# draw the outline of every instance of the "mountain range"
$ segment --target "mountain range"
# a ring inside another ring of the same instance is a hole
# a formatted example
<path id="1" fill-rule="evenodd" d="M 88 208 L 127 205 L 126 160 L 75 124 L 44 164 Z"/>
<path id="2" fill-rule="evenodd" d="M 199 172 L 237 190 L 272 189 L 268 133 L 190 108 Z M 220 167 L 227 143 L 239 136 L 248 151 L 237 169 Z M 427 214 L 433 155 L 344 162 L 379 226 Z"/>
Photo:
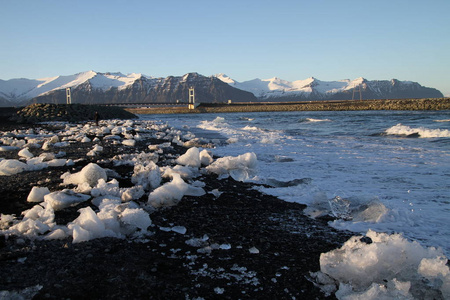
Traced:
<path id="1" fill-rule="evenodd" d="M 155 77 L 134 73 L 125 75 L 121 73 L 103 73 L 88 71 L 68 76 L 60 76 L 38 79 L 21 79 L 0 80 L 0 106 L 20 106 L 32 103 L 66 103 L 66 88 L 71 88 L 72 102 L 88 104 L 119 103 L 166 103 L 187 102 L 189 87 L 194 87 L 196 102 L 213 103 L 218 103 L 230 101 L 237 102 L 324 100 L 337 100 L 357 98 L 361 95 L 363 99 L 432 98 L 443 97 L 442 93 L 436 89 L 423 86 L 416 82 L 393 80 L 376 80 L 370 81 L 361 77 L 354 80 L 322 81 L 312 77 L 303 80 L 287 81 L 276 77 L 269 79 L 256 79 L 242 82 L 238 82 L 223 74 L 217 74 L 209 77 L 194 73 L 189 73 L 182 76 Z"/>

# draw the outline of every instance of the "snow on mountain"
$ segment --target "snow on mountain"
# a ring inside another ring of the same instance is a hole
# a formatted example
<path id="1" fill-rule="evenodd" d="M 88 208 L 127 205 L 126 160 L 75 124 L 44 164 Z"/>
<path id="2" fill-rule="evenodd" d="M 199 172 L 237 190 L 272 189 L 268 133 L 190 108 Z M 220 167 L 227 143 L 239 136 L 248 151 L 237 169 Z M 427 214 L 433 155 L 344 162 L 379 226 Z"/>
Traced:
<path id="1" fill-rule="evenodd" d="M 267 101 L 331 100 L 352 99 L 352 93 L 358 86 L 362 91 L 362 99 L 411 98 L 444 97 L 437 89 L 424 87 L 415 82 L 393 80 L 379 80 L 369 81 L 361 77 L 353 80 L 325 81 L 312 77 L 303 80 L 289 81 L 275 77 L 268 79 L 255 79 L 247 81 L 239 82 L 222 73 L 208 77 L 195 73 L 189 73 L 182 76 L 169 76 L 165 78 L 160 78 L 145 76 L 139 73 L 133 73 L 125 75 L 119 72 L 115 73 L 101 73 L 93 71 L 86 71 L 78 74 L 37 79 L 21 79 L 0 80 L 0 106 L 12 106 L 28 104 L 31 100 L 41 102 L 47 101 L 54 102 L 66 101 L 64 89 L 68 87 L 72 88 L 73 96 L 78 97 L 78 101 L 98 102 L 107 103 L 111 102 L 118 103 L 135 101 L 164 102 L 172 102 L 186 98 L 186 84 L 197 87 L 196 95 L 205 103 L 226 101 L 231 99 L 236 102 Z"/>
<path id="2" fill-rule="evenodd" d="M 229 85 L 234 85 L 235 83 L 235 81 L 228 76 L 222 73 L 220 73 L 213 76 L 215 77 L 226 83 L 231 84 Z"/>
<path id="3" fill-rule="evenodd" d="M 279 97 L 286 93 L 309 94 L 314 92 L 324 94 L 333 94 L 352 89 L 361 84 L 366 80 L 361 77 L 352 81 L 347 79 L 338 81 L 322 81 L 312 77 L 302 80 L 297 80 L 292 82 L 275 77 L 268 79 L 255 79 L 242 82 L 238 82 L 223 74 L 217 74 L 216 77 L 226 83 L 243 90 L 251 92 L 258 98 L 264 98 Z"/>
<path id="4" fill-rule="evenodd" d="M 322 81 L 316 78 L 312 77 L 302 80 L 297 80 L 292 82 L 275 77 L 268 79 L 255 79 L 242 82 L 238 82 L 223 74 L 217 74 L 216 77 L 226 83 L 242 90 L 252 92 L 259 100 L 272 100 L 276 101 L 285 100 L 299 100 L 342 99 L 348 99 L 355 88 L 360 88 L 366 99 L 385 98 L 403 98 L 438 97 L 442 97 L 441 93 L 434 89 L 423 87 L 419 83 L 408 81 L 399 81 L 395 79 L 389 80 L 377 80 L 369 81 L 361 77 L 357 78 L 353 80 L 347 79 L 335 81 Z"/>
<path id="5" fill-rule="evenodd" d="M 112 88 L 124 89 L 133 84 L 135 81 L 144 76 L 141 74 L 133 73 L 126 75 L 119 73 L 100 73 L 93 71 L 88 71 L 73 75 L 52 77 L 39 79 L 23 79 L 0 80 L 0 97 L 12 102 L 19 103 L 50 92 L 67 88 L 73 88 L 89 81 L 91 87 L 95 89 L 100 89 L 104 91 L 108 90 Z"/>
<path id="6" fill-rule="evenodd" d="M 144 76 L 139 73 L 133 73 L 126 75 L 119 73 L 107 73 L 103 74 L 99 73 L 90 80 L 91 85 L 93 88 L 105 90 L 105 91 L 113 87 L 117 88 L 121 90 L 131 85 L 137 80 Z"/>

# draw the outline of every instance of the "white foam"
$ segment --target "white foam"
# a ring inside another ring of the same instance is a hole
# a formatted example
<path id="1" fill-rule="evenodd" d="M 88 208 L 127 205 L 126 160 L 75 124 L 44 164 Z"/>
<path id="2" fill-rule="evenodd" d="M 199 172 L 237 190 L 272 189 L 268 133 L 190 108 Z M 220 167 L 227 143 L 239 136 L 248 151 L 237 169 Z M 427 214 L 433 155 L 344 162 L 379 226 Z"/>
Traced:
<path id="1" fill-rule="evenodd" d="M 389 135 L 393 135 L 408 136 L 412 135 L 417 134 L 422 138 L 433 138 L 450 137 L 450 130 L 444 129 L 430 129 L 422 127 L 414 128 L 405 125 L 399 124 L 396 125 L 392 127 L 391 127 L 384 132 Z"/>

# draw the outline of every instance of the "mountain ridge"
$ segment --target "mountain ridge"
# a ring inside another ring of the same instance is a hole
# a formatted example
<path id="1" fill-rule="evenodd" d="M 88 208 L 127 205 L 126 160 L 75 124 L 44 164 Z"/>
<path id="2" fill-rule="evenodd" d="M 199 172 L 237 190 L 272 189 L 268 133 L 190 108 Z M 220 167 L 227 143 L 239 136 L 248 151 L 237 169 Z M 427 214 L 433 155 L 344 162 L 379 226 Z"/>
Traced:
<path id="1" fill-rule="evenodd" d="M 267 100 L 282 99 L 286 101 L 297 100 L 312 100 L 311 98 L 318 100 L 339 100 L 350 99 L 354 97 L 353 90 L 357 93 L 356 97 L 360 98 L 359 91 L 361 89 L 361 95 L 366 99 L 403 98 L 443 97 L 442 93 L 436 89 L 425 87 L 416 82 L 408 81 L 401 81 L 396 79 L 386 80 L 368 80 L 360 76 L 354 80 L 346 79 L 335 81 L 322 81 L 314 77 L 310 77 L 304 80 L 287 81 L 276 77 L 268 79 L 256 79 L 240 82 L 234 80 L 223 73 L 213 75 L 231 85 L 240 89 L 252 92 L 259 100 Z"/>
<path id="2" fill-rule="evenodd" d="M 207 77 L 194 72 L 179 76 L 156 77 L 135 73 L 124 74 L 120 72 L 109 72 L 103 73 L 90 70 L 71 75 L 48 77 L 37 79 L 30 79 L 22 78 L 6 80 L 0 80 L 0 106 L 13 106 L 26 105 L 32 103 L 65 103 L 65 89 L 70 87 L 72 91 L 72 98 L 76 99 L 77 103 L 91 104 L 108 103 L 128 103 L 135 102 L 148 103 L 161 102 L 165 103 L 186 102 L 188 97 L 188 90 L 190 86 L 195 87 L 197 102 L 226 102 L 230 100 L 235 102 L 277 101 L 322 100 L 339 100 L 352 98 L 355 90 L 362 93 L 363 99 L 443 97 L 442 93 L 435 89 L 421 86 L 418 82 L 392 80 L 374 80 L 370 81 L 362 77 L 353 80 L 347 79 L 335 81 L 322 81 L 314 77 L 301 80 L 289 81 L 276 77 L 268 79 L 255 79 L 239 82 L 222 73 Z"/>

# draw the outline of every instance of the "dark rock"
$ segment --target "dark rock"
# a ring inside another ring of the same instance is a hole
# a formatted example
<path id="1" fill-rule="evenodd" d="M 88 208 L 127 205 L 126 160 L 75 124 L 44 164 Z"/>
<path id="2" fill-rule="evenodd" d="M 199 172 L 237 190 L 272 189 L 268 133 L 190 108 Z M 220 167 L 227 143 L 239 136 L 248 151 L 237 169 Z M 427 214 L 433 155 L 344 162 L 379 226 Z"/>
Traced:
<path id="1" fill-rule="evenodd" d="M 95 112 L 99 112 L 101 119 L 135 119 L 137 116 L 119 107 L 93 105 L 71 104 L 43 104 L 33 104 L 17 111 L 15 115 L 11 115 L 10 120 L 20 123 L 30 123 L 52 121 L 67 121 L 74 122 L 94 120 Z"/>

